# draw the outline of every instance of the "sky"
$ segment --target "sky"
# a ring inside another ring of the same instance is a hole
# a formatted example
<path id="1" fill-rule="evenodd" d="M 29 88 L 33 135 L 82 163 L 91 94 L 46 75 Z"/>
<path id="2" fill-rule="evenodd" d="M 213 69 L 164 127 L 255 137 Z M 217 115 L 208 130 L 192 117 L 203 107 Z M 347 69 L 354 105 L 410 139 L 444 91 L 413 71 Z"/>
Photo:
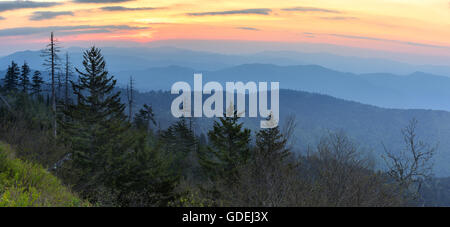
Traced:
<path id="1" fill-rule="evenodd" d="M 89 44 L 121 46 L 126 45 L 143 45 L 170 40 L 191 40 L 244 41 L 248 43 L 272 43 L 283 44 L 285 48 L 299 44 L 328 45 L 407 54 L 440 57 L 448 60 L 450 55 L 450 0 L 444 0 L 244 0 L 224 0 L 220 1 L 204 0 L 166 0 L 162 1 L 142 0 L 42 0 L 38 1 L 0 1 L 0 56 L 16 51 L 28 49 L 36 49 L 44 45 L 48 40 L 49 33 L 53 30 L 58 38 L 65 46 Z M 235 51 L 241 49 L 236 45 Z"/>

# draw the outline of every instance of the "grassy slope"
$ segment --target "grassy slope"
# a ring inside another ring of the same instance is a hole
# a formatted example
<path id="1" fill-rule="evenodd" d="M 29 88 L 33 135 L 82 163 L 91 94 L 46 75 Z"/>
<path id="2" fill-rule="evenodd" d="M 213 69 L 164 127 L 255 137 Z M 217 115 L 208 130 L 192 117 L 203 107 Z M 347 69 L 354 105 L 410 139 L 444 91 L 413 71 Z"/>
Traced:
<path id="1" fill-rule="evenodd" d="M 83 201 L 73 194 L 65 187 L 61 184 L 60 180 L 51 174 L 41 166 L 36 164 L 14 158 L 14 153 L 8 145 L 0 142 L 0 207 L 5 207 L 46 206 L 55 206 L 59 207 L 72 206 L 88 206 L 89 204 Z"/>

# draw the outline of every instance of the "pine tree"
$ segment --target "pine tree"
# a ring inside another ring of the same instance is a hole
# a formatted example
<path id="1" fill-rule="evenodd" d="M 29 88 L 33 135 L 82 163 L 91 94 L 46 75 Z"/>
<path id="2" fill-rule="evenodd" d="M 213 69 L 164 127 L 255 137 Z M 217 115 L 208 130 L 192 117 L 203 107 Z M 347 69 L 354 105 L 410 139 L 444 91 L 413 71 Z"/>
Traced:
<path id="1" fill-rule="evenodd" d="M 114 186 L 119 192 L 115 203 L 120 206 L 166 206 L 178 196 L 174 191 L 179 180 L 178 176 L 172 173 L 171 168 L 171 162 L 159 149 L 149 147 L 145 134 L 136 134 L 137 142 L 132 152 L 128 152 L 124 158 L 124 163 L 118 167 L 115 171 L 117 178 Z"/>
<path id="2" fill-rule="evenodd" d="M 36 70 L 33 75 L 32 80 L 31 91 L 32 89 L 32 94 L 35 94 L 39 96 L 42 90 L 42 86 L 44 82 L 42 77 L 41 76 L 41 72 Z"/>
<path id="3" fill-rule="evenodd" d="M 173 159 L 173 164 L 172 168 L 178 173 L 182 174 L 186 177 L 192 177 L 192 168 L 191 168 L 196 161 L 194 157 L 196 153 L 198 146 L 198 141 L 193 132 L 188 126 L 185 118 L 181 118 L 180 120 L 176 122 L 172 125 L 166 130 L 162 131 L 159 136 L 159 140 L 161 148 L 167 153 L 171 155 Z"/>
<path id="4" fill-rule="evenodd" d="M 208 132 L 209 141 L 211 145 L 206 152 L 201 155 L 201 163 L 210 177 L 218 177 L 224 179 L 229 186 L 236 183 L 239 177 L 237 173 L 237 168 L 247 162 L 250 156 L 250 150 L 249 145 L 251 133 L 249 129 L 243 129 L 243 123 L 238 123 L 239 118 L 236 111 L 234 111 L 234 117 L 225 117 L 219 118 L 220 122 L 215 122 L 212 130 Z"/>
<path id="5" fill-rule="evenodd" d="M 99 185 L 103 185 L 106 187 L 113 187 L 117 174 L 116 170 L 119 169 L 127 150 L 131 148 L 134 140 L 129 131 L 130 125 L 127 121 L 127 117 L 124 113 L 125 106 L 120 102 L 120 92 L 114 92 L 113 90 L 116 84 L 114 78 L 109 76 L 105 68 L 106 64 L 99 48 L 93 47 L 84 52 L 83 59 L 84 71 L 76 69 L 79 76 L 79 84 L 71 82 L 73 91 L 77 101 L 77 104 L 70 104 L 67 109 L 63 111 L 65 115 L 65 122 L 62 122 L 64 133 L 64 138 L 71 146 L 73 163 L 76 168 L 82 171 L 78 184 L 83 190 L 86 197 L 95 197 L 95 194 L 89 194 Z"/>
<path id="6" fill-rule="evenodd" d="M 287 139 L 280 131 L 278 127 L 275 128 L 263 129 L 256 134 L 256 146 L 252 151 L 251 159 L 240 171 L 240 179 L 239 184 L 228 193 L 228 199 L 239 205 L 246 206 L 257 206 L 261 207 L 274 206 L 281 206 L 291 203 L 289 195 L 291 188 L 296 179 L 292 176 L 297 176 L 295 167 L 296 163 L 286 158 L 291 154 L 287 146 L 286 147 Z"/>
<path id="7" fill-rule="evenodd" d="M 144 103 L 143 108 L 140 109 L 138 113 L 135 114 L 134 121 L 135 126 L 139 129 L 148 132 L 150 129 L 150 124 L 156 125 L 155 117 L 151 106 L 145 104 Z"/>
<path id="8" fill-rule="evenodd" d="M 30 83 L 29 76 L 30 72 L 30 68 L 26 62 L 23 63 L 22 68 L 19 80 L 19 85 L 23 93 L 28 93 L 28 91 Z"/>
<path id="9" fill-rule="evenodd" d="M 10 66 L 9 66 L 6 74 L 4 79 L 4 89 L 7 91 L 17 91 L 18 87 L 18 81 L 20 73 L 20 69 L 18 65 L 13 61 L 12 61 Z"/>
<path id="10" fill-rule="evenodd" d="M 281 161 L 285 159 L 291 152 L 286 147 L 287 140 L 281 133 L 278 126 L 274 128 L 262 129 L 256 135 L 256 152 L 263 156 L 269 160 L 276 161 Z"/>

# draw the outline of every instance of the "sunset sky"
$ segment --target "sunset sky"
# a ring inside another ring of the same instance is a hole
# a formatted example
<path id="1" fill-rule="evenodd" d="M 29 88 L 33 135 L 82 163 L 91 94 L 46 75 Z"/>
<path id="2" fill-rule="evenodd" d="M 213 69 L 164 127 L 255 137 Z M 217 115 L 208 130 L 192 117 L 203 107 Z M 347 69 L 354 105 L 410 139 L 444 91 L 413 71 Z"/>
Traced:
<path id="1" fill-rule="evenodd" d="M 141 44 L 161 40 L 237 40 L 294 43 L 308 43 L 327 44 L 406 53 L 450 56 L 450 0 L 268 0 L 230 0 L 222 1 L 200 0 L 166 0 L 162 1 L 142 0 L 41 0 L 39 1 L 0 1 L 0 52 L 9 52 L 33 48 L 46 42 L 49 31 L 54 31 L 58 38 L 67 45 L 85 42 L 116 44 L 133 42 Z"/>

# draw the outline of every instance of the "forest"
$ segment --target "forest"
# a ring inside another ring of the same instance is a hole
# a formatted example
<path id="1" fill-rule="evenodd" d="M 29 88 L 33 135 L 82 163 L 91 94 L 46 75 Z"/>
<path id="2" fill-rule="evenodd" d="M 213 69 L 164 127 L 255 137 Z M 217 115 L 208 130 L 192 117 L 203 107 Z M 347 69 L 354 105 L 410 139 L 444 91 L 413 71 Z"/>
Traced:
<path id="1" fill-rule="evenodd" d="M 282 118 L 280 126 L 269 129 L 250 130 L 235 111 L 233 117 L 216 118 L 205 134 L 196 132 L 193 118 L 181 118 L 166 127 L 161 127 L 158 123 L 160 118 L 150 103 L 137 107 L 139 111 L 133 111 L 136 104 L 132 78 L 126 90 L 119 88 L 115 79 L 107 70 L 107 64 L 100 48 L 92 47 L 85 50 L 82 61 L 83 68 L 72 68 L 69 54 L 60 57 L 58 44 L 51 35 L 50 42 L 43 52 L 43 64 L 47 67 L 51 82 L 45 82 L 43 77 L 44 72 L 32 71 L 25 61 L 22 66 L 12 60 L 0 84 L 0 141 L 9 149 L 0 149 L 0 205 L 33 206 L 104 206 L 133 207 L 169 206 L 184 207 L 287 207 L 310 206 L 420 206 L 427 205 L 423 191 L 433 191 L 422 186 L 433 177 L 432 158 L 437 148 L 422 141 L 416 135 L 417 119 L 411 119 L 408 124 L 398 130 L 403 136 L 402 150 L 392 150 L 387 146 L 381 160 L 373 158 L 343 131 L 331 131 L 323 135 L 317 143 L 298 152 L 293 134 L 297 120 L 293 117 Z M 39 197 L 58 192 L 46 186 L 44 178 L 28 178 L 26 171 L 33 171 L 26 165 L 31 164 L 55 179 L 56 187 L 68 194 L 58 200 L 47 200 Z M 14 171 L 25 172 L 21 181 L 14 181 Z M 40 188 L 44 193 L 38 193 L 31 188 Z M 11 166 L 11 162 L 26 163 Z"/>

